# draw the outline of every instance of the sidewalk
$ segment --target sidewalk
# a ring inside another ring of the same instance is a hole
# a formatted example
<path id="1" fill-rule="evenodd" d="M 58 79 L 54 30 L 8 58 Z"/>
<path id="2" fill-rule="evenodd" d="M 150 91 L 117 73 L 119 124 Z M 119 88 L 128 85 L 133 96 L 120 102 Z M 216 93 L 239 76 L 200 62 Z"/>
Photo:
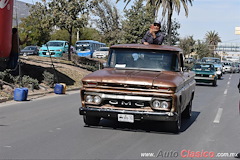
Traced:
<path id="1" fill-rule="evenodd" d="M 50 94 L 54 93 L 54 88 L 47 89 L 43 89 L 42 87 L 42 89 L 31 91 L 29 88 L 28 93 L 27 99 L 30 100 L 39 98 L 47 95 Z M 7 98 L 9 97 L 0 97 L 0 103 L 13 100 L 13 97 Z M 66 89 L 66 92 L 70 91 L 79 90 L 81 89 L 79 88 L 72 88 L 70 89 Z"/>

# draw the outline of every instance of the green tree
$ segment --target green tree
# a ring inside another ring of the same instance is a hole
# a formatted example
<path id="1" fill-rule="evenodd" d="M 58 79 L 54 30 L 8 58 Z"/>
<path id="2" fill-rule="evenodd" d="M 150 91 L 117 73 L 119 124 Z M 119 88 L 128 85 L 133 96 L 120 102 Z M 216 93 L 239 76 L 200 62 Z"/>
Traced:
<path id="1" fill-rule="evenodd" d="M 80 37 L 80 40 L 88 40 L 86 39 L 90 40 L 94 40 L 106 43 L 105 39 L 103 37 L 99 32 L 99 31 L 94 28 L 86 27 L 82 28 L 79 29 L 79 30 L 81 34 L 79 37 Z"/>
<path id="2" fill-rule="evenodd" d="M 204 57 L 208 57 L 210 55 L 210 51 L 207 43 L 205 42 L 203 42 L 199 40 L 196 42 L 195 49 L 195 51 L 198 56 L 199 60 L 200 59 Z"/>
<path id="3" fill-rule="evenodd" d="M 122 22 L 123 29 L 124 33 L 122 41 L 122 43 L 140 43 L 144 35 L 149 28 L 154 19 L 151 14 L 152 14 L 152 9 L 149 7 L 143 5 L 143 1 L 145 0 L 136 0 L 134 4 L 131 8 L 132 9 L 124 10 L 124 11 L 126 19 Z"/>
<path id="4" fill-rule="evenodd" d="M 180 27 L 180 23 L 176 21 L 178 20 L 174 19 L 172 23 L 170 40 L 172 45 L 177 45 L 175 44 L 179 41 L 179 37 L 180 33 L 179 35 L 178 30 Z M 161 28 L 162 32 L 167 33 L 167 25 L 165 24 L 163 24 Z M 166 36 L 163 43 L 166 44 L 168 43 L 167 40 Z"/>
<path id="5" fill-rule="evenodd" d="M 68 41 L 69 39 L 69 34 L 66 30 L 62 30 L 61 29 L 57 30 L 54 30 L 56 31 L 52 32 L 51 36 L 51 40 L 63 40 Z M 73 36 L 72 38 L 72 43 L 73 41 Z"/>
<path id="6" fill-rule="evenodd" d="M 193 39 L 193 36 L 190 36 L 186 37 L 182 39 L 180 39 L 179 46 L 183 51 L 184 54 L 187 55 L 188 55 L 194 51 L 194 46 L 196 41 Z"/>
<path id="7" fill-rule="evenodd" d="M 47 5 L 45 1 L 42 2 L 44 3 L 36 2 L 34 6 L 33 4 L 30 9 L 30 14 L 28 17 L 24 18 L 21 19 L 22 23 L 19 24 L 19 33 L 21 37 L 19 38 L 23 39 L 25 38 L 28 33 L 29 38 L 28 39 L 27 45 L 38 45 L 40 46 L 50 40 L 50 32 L 52 31 L 52 27 L 50 23 L 48 23 L 48 18 L 49 20 L 50 15 L 47 9 Z"/>
<path id="8" fill-rule="evenodd" d="M 115 5 L 114 7 L 108 0 L 103 0 L 99 1 L 95 1 L 93 4 L 92 12 L 95 17 L 93 20 L 93 22 L 95 22 L 96 27 L 97 27 L 102 35 L 104 35 L 104 38 L 109 44 L 110 45 L 119 43 L 122 37 L 121 20 L 120 14 L 119 14 L 117 9 Z"/>
<path id="9" fill-rule="evenodd" d="M 89 39 L 98 41 L 102 41 L 101 36 L 97 30 L 93 28 L 85 27 L 84 28 L 76 29 L 73 30 L 72 43 L 73 46 L 77 40 L 77 32 L 78 30 L 80 34 L 79 37 L 80 40 L 84 40 Z M 69 33 L 65 30 L 55 30 L 51 35 L 51 39 L 54 40 L 64 40 L 68 41 L 69 39 Z"/>
<path id="10" fill-rule="evenodd" d="M 215 56 L 214 51 L 216 48 L 218 44 L 218 42 L 221 42 L 221 38 L 219 36 L 217 32 L 213 31 L 208 31 L 205 36 L 206 43 L 208 44 L 209 48 L 211 51 L 211 53 L 213 57 Z"/>
<path id="11" fill-rule="evenodd" d="M 49 2 L 49 9 L 51 12 L 52 17 L 50 19 L 52 23 L 61 29 L 65 29 L 69 34 L 69 44 L 70 42 L 69 49 L 68 60 L 71 61 L 71 58 L 70 45 L 72 45 L 72 37 L 74 28 L 80 28 L 87 24 L 88 10 L 88 4 L 86 0 L 53 0 Z"/>

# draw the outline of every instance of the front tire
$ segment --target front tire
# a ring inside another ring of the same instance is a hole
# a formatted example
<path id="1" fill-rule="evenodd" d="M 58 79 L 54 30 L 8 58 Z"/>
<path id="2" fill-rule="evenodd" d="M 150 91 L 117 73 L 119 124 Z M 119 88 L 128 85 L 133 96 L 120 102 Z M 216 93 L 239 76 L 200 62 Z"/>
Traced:
<path id="1" fill-rule="evenodd" d="M 179 113 L 177 121 L 174 121 L 170 122 L 171 131 L 176 134 L 178 134 L 181 128 L 181 113 Z"/>
<path id="2" fill-rule="evenodd" d="M 85 124 L 91 126 L 95 126 L 99 125 L 100 119 L 102 118 L 98 117 L 84 115 L 83 118 Z"/>
<path id="3" fill-rule="evenodd" d="M 215 79 L 212 84 L 213 86 L 217 86 L 217 80 Z"/>
<path id="4" fill-rule="evenodd" d="M 188 119 L 191 118 L 192 114 L 192 101 L 191 99 L 189 103 L 183 112 L 182 115 L 183 117 Z"/>

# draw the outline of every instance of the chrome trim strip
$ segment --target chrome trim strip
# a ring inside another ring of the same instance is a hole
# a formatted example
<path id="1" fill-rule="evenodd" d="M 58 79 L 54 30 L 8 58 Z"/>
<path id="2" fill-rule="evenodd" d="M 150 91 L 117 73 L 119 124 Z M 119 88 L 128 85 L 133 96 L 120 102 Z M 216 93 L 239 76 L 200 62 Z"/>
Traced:
<path id="1" fill-rule="evenodd" d="M 151 101 L 154 97 L 150 97 L 136 96 L 122 95 L 106 94 L 102 93 L 90 92 L 85 92 L 85 94 L 93 95 L 97 95 L 101 97 L 103 99 L 112 99 L 116 100 L 115 99 L 125 100 L 129 100 L 144 101 Z M 158 99 L 162 100 L 166 100 L 168 101 L 172 99 L 164 98 L 160 98 L 156 97 Z"/>
<path id="2" fill-rule="evenodd" d="M 214 77 L 195 77 L 196 80 L 214 80 Z"/>

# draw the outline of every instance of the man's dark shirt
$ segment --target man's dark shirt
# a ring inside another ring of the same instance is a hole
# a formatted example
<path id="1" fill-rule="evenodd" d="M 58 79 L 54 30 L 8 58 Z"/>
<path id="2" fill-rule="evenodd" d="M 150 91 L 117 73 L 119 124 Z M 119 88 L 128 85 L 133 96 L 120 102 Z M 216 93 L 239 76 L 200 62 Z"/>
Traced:
<path id="1" fill-rule="evenodd" d="M 161 45 L 164 39 L 164 34 L 162 32 L 158 31 L 156 34 L 156 38 L 154 39 L 151 33 L 149 32 L 151 31 L 147 31 L 147 32 L 143 38 L 142 41 L 142 43 L 147 42 L 150 44 L 156 44 Z"/>

